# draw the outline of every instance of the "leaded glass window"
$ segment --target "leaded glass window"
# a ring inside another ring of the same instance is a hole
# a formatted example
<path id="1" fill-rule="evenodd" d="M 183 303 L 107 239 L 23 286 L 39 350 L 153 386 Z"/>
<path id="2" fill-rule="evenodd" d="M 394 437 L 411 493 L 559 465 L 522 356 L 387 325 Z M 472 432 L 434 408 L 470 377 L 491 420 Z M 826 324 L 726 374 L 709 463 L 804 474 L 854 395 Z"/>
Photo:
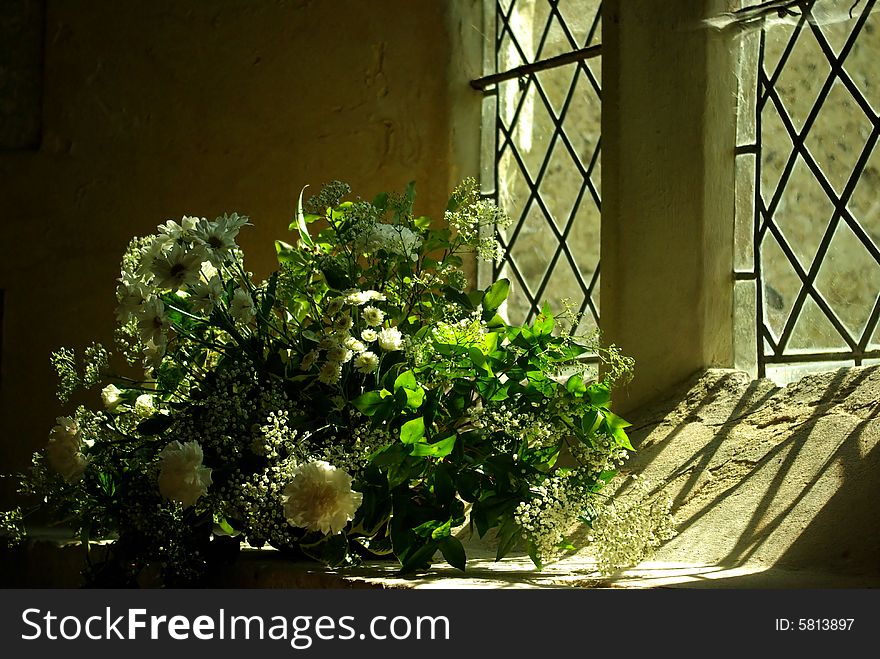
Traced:
<path id="1" fill-rule="evenodd" d="M 742 83 L 737 171 L 738 212 L 736 274 L 738 364 L 787 382 L 803 372 L 869 363 L 880 358 L 880 197 L 877 192 L 880 179 L 880 69 L 880 13 L 874 13 L 876 0 L 816 0 L 803 2 L 776 3 L 781 8 L 763 16 L 755 30 L 746 25 L 742 37 Z"/>
<path id="2" fill-rule="evenodd" d="M 579 330 L 586 333 L 598 327 L 599 312 L 601 59 L 600 54 L 601 28 L 599 0 L 486 0 L 487 51 L 484 66 L 487 77 L 474 82 L 474 86 L 484 91 L 482 188 L 485 195 L 493 197 L 515 220 L 499 237 L 504 250 L 503 260 L 480 271 L 482 281 L 506 277 L 511 280 L 511 291 L 506 310 L 510 322 L 529 322 L 547 301 L 555 306 L 565 298 L 584 316 Z"/>

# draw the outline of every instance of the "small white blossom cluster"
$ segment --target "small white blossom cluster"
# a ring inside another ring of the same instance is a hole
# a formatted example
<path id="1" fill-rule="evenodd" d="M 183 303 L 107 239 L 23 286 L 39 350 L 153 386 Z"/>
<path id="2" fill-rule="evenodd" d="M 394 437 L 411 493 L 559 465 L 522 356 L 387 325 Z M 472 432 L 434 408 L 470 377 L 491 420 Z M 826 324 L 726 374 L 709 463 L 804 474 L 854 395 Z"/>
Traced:
<path id="1" fill-rule="evenodd" d="M 474 312 L 462 319 L 452 322 L 439 322 L 432 331 L 434 341 L 441 344 L 469 346 L 481 344 L 488 331 L 487 325 L 482 319 L 482 308 L 478 307 Z"/>
<path id="2" fill-rule="evenodd" d="M 532 489 L 532 498 L 528 501 L 521 502 L 515 511 L 513 520 L 522 528 L 523 537 L 533 544 L 535 551 L 541 562 L 551 561 L 559 556 L 562 545 L 576 520 L 585 514 L 591 504 L 593 496 L 588 489 L 579 483 L 574 472 L 567 471 L 558 473 L 545 479 L 540 485 Z"/>
<path id="3" fill-rule="evenodd" d="M 341 436 L 340 432 L 335 432 L 326 437 L 316 450 L 320 455 L 321 459 L 351 473 L 357 473 L 367 465 L 369 456 L 378 449 L 391 443 L 394 438 L 386 426 L 373 427 L 369 424 L 359 424 L 352 429 L 350 438 Z M 352 416 L 359 413 L 352 411 Z"/>
<path id="4" fill-rule="evenodd" d="M 380 223 L 376 223 L 369 232 L 356 238 L 355 245 L 358 250 L 367 253 L 373 253 L 381 251 L 399 255 L 414 261 L 418 260 L 419 250 L 422 244 L 422 238 L 416 233 L 405 226 Z"/>
<path id="5" fill-rule="evenodd" d="M 503 248 L 494 236 L 496 230 L 509 227 L 513 219 L 502 209 L 491 201 L 481 198 L 478 184 L 474 178 L 468 178 L 453 192 L 453 198 L 457 203 L 457 207 L 445 213 L 445 219 L 456 232 L 458 237 L 464 244 L 472 247 L 480 259 L 487 261 L 498 261 L 503 255 Z"/>
<path id="6" fill-rule="evenodd" d="M 604 574 L 610 574 L 624 568 L 634 566 L 650 558 L 658 546 L 677 535 L 674 518 L 671 514 L 672 500 L 667 497 L 651 497 L 650 483 L 634 476 L 635 486 L 625 494 L 625 498 L 612 500 L 599 510 L 596 518 L 592 523 L 591 539 L 599 571 Z"/>
<path id="7" fill-rule="evenodd" d="M 597 435 L 592 439 L 594 446 L 589 446 L 579 443 L 571 449 L 573 455 L 589 474 L 597 476 L 603 472 L 614 471 L 618 470 L 630 457 L 629 451 L 623 447 L 618 445 L 609 437 L 602 435 Z"/>
<path id="8" fill-rule="evenodd" d="M 255 436 L 251 444 L 251 449 L 255 454 L 273 461 L 295 454 L 297 447 L 297 441 L 298 433 L 289 426 L 289 414 L 287 410 L 271 411 L 267 417 L 267 423 L 260 427 L 260 433 Z"/>
<path id="9" fill-rule="evenodd" d="M 520 411 L 503 403 L 497 406 L 487 407 L 483 406 L 477 407 L 470 412 L 469 420 L 472 426 L 496 435 L 497 449 L 505 452 L 514 451 L 524 439 L 530 448 L 537 448 L 558 445 L 566 431 L 563 425 L 536 413 Z"/>
<path id="10" fill-rule="evenodd" d="M 290 529 L 283 516 L 283 489 L 290 480 L 297 463 L 295 459 L 291 457 L 277 463 L 271 463 L 263 469 L 251 474 L 244 474 L 239 468 L 234 471 L 228 484 L 219 489 L 221 508 L 226 515 L 243 521 L 246 526 L 242 529 L 251 545 L 259 546 L 266 542 L 281 545 L 288 543 L 290 539 Z"/>

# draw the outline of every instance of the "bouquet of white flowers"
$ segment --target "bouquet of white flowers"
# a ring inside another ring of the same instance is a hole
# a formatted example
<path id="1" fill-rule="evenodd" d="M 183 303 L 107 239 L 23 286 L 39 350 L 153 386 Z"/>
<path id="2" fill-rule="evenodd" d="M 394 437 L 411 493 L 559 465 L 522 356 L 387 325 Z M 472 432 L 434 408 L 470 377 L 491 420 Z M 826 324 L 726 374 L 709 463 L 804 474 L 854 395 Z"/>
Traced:
<path id="1" fill-rule="evenodd" d="M 402 195 L 380 195 L 372 201 L 344 201 L 349 187 L 336 181 L 299 207 L 291 229 L 298 238 L 295 245 L 276 241 L 279 269 L 262 283 L 253 282 L 235 238 L 249 221 L 236 213 L 209 220 L 189 217 L 159 225 L 157 234 L 133 240 L 125 253 L 117 290 L 118 352 L 141 370 L 132 378 L 110 370 L 110 352 L 93 343 L 80 361 L 66 348 L 53 354 L 63 402 L 76 387 L 101 387 L 102 409 L 81 408 L 57 421 L 46 450 L 38 454 L 24 487 L 83 540 L 111 538 L 106 557 L 90 566 L 86 576 L 94 583 L 132 583 L 147 565 L 159 566 L 166 585 L 197 583 L 247 542 L 344 567 L 374 556 L 394 555 L 405 572 L 427 568 L 438 553 L 461 570 L 467 563 L 459 531 L 497 532 L 499 559 L 522 543 L 538 567 L 563 549 L 573 520 L 591 523 L 603 509 L 603 488 L 631 449 L 623 421 L 610 410 L 610 382 L 630 367 L 617 351 L 576 336 L 546 309 L 529 325 L 509 326 L 500 312 L 510 285 L 503 279 L 482 290 L 468 292 L 460 255 L 470 250 L 487 259 L 499 256 L 493 228 L 508 221 L 502 210 L 480 197 L 475 181 L 467 180 L 453 193 L 442 224 L 413 214 L 414 187 Z M 597 353 L 608 362 L 599 381 L 584 357 Z M 3 515 L 7 531 L 21 528 L 19 510 Z"/>

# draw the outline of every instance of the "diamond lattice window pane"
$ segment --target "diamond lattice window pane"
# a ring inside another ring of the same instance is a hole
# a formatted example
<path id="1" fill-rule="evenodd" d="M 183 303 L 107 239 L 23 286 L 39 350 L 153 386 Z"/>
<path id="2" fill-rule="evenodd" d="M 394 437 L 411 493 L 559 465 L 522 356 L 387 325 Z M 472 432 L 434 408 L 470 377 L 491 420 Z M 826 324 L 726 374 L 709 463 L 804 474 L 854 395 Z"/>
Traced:
<path id="1" fill-rule="evenodd" d="M 835 311 L 851 336 L 857 340 L 861 338 L 865 330 L 880 287 L 880 265 L 868 252 L 863 244 L 846 224 L 841 222 L 836 230 L 815 281 L 816 287 L 822 296 Z"/>
<path id="2" fill-rule="evenodd" d="M 813 174 L 802 158 L 798 157 L 783 190 L 773 216 L 773 220 L 782 233 L 804 270 L 809 270 L 834 211 L 834 206 Z"/>
<path id="3" fill-rule="evenodd" d="M 797 132 L 803 129 L 807 118 L 830 72 L 830 66 L 812 31 L 806 26 L 799 31 L 794 48 L 785 62 L 774 87 L 790 118 Z M 772 38 L 774 27 L 768 31 L 768 38 Z"/>
<path id="4" fill-rule="evenodd" d="M 856 163 L 872 130 L 872 125 L 850 93 L 839 81 L 835 81 L 823 102 L 815 124 L 806 136 L 805 145 L 838 195 L 842 195 L 846 185 L 854 171 Z"/>
<path id="5" fill-rule="evenodd" d="M 558 4 L 558 9 L 565 25 L 573 37 L 577 47 L 585 47 L 601 43 L 601 22 L 599 18 L 600 0 L 561 0 Z"/>
<path id="6" fill-rule="evenodd" d="M 794 353 L 803 352 L 807 353 L 824 352 L 847 351 L 849 347 L 844 339 L 813 298 L 808 296 L 805 301 L 800 312 L 787 346 L 789 352 Z"/>
<path id="7" fill-rule="evenodd" d="M 880 203 L 876 200 L 880 178 L 880 155 L 875 147 L 880 137 L 880 77 L 876 64 L 880 58 L 880 19 L 874 11 L 876 0 L 861 2 L 829 0 L 804 5 L 805 17 L 780 24 L 768 21 L 760 34 L 763 45 L 759 96 L 754 116 L 760 123 L 757 148 L 760 157 L 755 206 L 760 225 L 753 253 L 761 256 L 754 273 L 760 275 L 757 305 L 764 313 L 757 321 L 759 335 L 763 337 L 764 351 L 759 357 L 758 371 L 771 371 L 770 363 L 786 364 L 792 355 L 809 354 L 818 357 L 808 365 L 811 370 L 849 357 L 853 364 L 880 357 L 878 320 L 880 312 Z"/>
<path id="8" fill-rule="evenodd" d="M 797 296 L 800 291 L 802 283 L 800 278 L 772 233 L 768 232 L 761 245 L 761 259 L 762 291 L 764 303 L 764 320 L 775 341 L 779 340 L 787 323 Z"/>
<path id="9" fill-rule="evenodd" d="M 601 67 L 598 57 L 585 61 L 569 63 L 526 74 L 498 85 L 496 188 L 499 202 L 511 215 L 515 223 L 499 237 L 505 256 L 493 271 L 494 276 L 510 277 L 512 286 L 506 310 L 511 323 L 531 320 L 546 301 L 558 309 L 563 298 L 585 315 L 581 329 L 594 329 L 598 318 L 598 299 L 600 174 L 599 151 L 601 116 L 599 83 Z M 593 0 L 516 0 L 498 5 L 497 70 L 504 71 L 536 59 L 541 61 L 599 42 L 600 2 Z"/>

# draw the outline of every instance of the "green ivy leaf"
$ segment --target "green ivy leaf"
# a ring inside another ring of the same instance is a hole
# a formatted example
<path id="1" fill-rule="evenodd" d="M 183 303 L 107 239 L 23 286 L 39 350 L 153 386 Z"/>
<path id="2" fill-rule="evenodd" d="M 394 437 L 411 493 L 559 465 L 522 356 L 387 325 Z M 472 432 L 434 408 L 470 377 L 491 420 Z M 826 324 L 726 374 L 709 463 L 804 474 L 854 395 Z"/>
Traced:
<path id="1" fill-rule="evenodd" d="M 611 401 L 611 394 L 609 385 L 602 383 L 593 383 L 586 390 L 592 404 L 598 407 L 607 407 Z"/>
<path id="2" fill-rule="evenodd" d="M 532 329 L 535 334 L 541 336 L 551 334 L 554 327 L 554 318 L 551 313 L 549 305 L 545 304 L 540 314 L 535 319 L 532 325 Z"/>

